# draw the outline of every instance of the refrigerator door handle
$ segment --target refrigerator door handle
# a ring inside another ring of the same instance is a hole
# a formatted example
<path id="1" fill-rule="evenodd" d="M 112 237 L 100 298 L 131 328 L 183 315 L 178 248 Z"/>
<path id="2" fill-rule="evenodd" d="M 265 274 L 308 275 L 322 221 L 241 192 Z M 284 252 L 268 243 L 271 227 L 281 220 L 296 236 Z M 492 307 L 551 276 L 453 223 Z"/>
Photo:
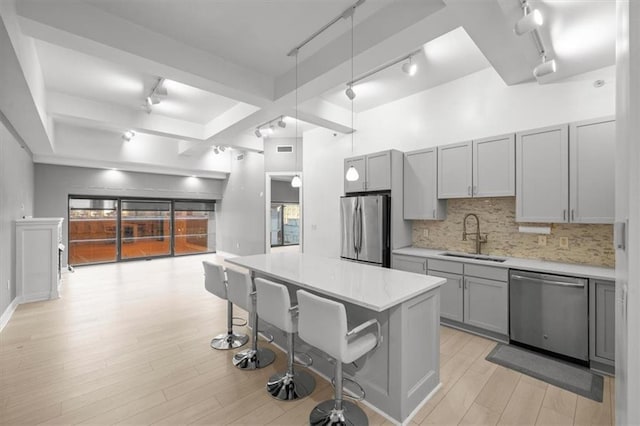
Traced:
<path id="1" fill-rule="evenodd" d="M 358 250 L 358 243 L 357 245 L 358 238 L 357 234 L 358 224 L 358 217 L 357 213 L 358 211 L 358 207 L 357 202 L 353 210 L 352 233 L 353 231 L 353 245 L 354 251 L 357 256 Z"/>
<path id="2" fill-rule="evenodd" d="M 358 234 L 358 252 L 362 252 L 362 248 L 363 230 L 362 206 L 358 205 L 358 227 L 359 225 Z"/>

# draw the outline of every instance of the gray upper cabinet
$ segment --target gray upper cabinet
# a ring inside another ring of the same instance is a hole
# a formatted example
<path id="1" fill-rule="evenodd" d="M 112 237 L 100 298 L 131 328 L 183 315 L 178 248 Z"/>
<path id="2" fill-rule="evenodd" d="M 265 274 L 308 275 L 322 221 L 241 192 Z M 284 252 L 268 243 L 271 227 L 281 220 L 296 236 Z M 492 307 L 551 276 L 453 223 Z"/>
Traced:
<path id="1" fill-rule="evenodd" d="M 490 197 L 515 196 L 515 134 L 508 134 L 499 136 L 481 139 L 473 141 L 473 185 L 472 192 L 474 197 Z"/>
<path id="2" fill-rule="evenodd" d="M 615 138 L 615 122 L 614 118 L 608 118 L 572 123 L 570 127 L 569 157 L 570 173 L 570 222 L 579 223 L 614 223 L 614 198 L 615 190 L 614 186 Z"/>
<path id="3" fill-rule="evenodd" d="M 345 159 L 344 164 L 344 177 L 350 166 L 354 166 L 354 167 L 358 172 L 360 178 L 356 181 L 347 181 L 345 177 L 344 182 L 345 193 L 354 192 L 359 192 L 365 190 L 366 175 L 366 163 L 365 156 L 358 156 Z"/>
<path id="4" fill-rule="evenodd" d="M 403 181 L 404 195 L 404 203 L 403 216 L 405 220 L 443 220 L 446 216 L 446 201 L 437 199 L 437 148 L 436 147 L 410 152 L 404 155 Z"/>
<path id="5" fill-rule="evenodd" d="M 344 185 L 345 193 L 368 191 L 374 191 L 391 190 L 391 151 L 382 151 L 384 152 L 375 153 L 364 156 L 346 158 L 344 161 L 344 175 L 352 164 L 358 172 L 360 178 L 356 181 L 352 182 L 347 181 L 345 176 Z"/>
<path id="6" fill-rule="evenodd" d="M 398 255 L 394 254 L 392 257 L 392 268 L 394 269 L 422 274 L 426 274 L 427 268 L 427 259 L 418 257 L 403 255 Z"/>
<path id="7" fill-rule="evenodd" d="M 438 198 L 442 199 L 455 198 L 466 198 L 472 196 L 472 141 L 465 142 L 450 145 L 438 146 Z"/>
<path id="8" fill-rule="evenodd" d="M 517 133 L 516 138 L 516 221 L 531 222 L 568 222 L 569 176 L 569 156 L 568 125 L 561 125 L 546 128 Z"/>
<path id="9" fill-rule="evenodd" d="M 442 199 L 455 198 L 515 196 L 515 143 L 513 134 L 506 134 L 462 143 L 438 147 L 438 198 Z"/>
<path id="10" fill-rule="evenodd" d="M 391 151 L 385 151 L 378 153 L 370 154 L 366 156 L 366 190 L 368 191 L 391 190 Z"/>

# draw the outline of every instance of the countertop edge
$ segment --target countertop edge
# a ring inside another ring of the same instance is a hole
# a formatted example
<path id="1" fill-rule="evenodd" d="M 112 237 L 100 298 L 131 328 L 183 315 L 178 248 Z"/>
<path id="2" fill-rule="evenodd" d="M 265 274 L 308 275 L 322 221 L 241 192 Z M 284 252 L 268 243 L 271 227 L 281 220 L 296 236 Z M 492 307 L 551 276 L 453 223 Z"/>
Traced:
<path id="1" fill-rule="evenodd" d="M 456 262 L 473 264 L 508 269 L 517 269 L 565 275 L 574 275 L 587 278 L 615 281 L 615 269 L 598 266 L 582 265 L 532 259 L 516 258 L 500 256 L 508 259 L 504 262 L 483 261 L 475 259 L 455 258 L 439 255 L 447 250 L 429 249 L 410 246 L 392 250 L 392 254 L 403 255 Z"/>

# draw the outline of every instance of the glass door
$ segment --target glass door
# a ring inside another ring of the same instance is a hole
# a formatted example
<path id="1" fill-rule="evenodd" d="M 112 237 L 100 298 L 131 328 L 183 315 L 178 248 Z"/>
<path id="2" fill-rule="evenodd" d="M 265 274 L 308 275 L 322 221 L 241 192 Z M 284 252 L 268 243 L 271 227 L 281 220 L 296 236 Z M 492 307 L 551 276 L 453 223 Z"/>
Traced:
<path id="1" fill-rule="evenodd" d="M 281 204 L 271 204 L 271 247 L 282 246 L 283 244 L 282 219 L 282 215 L 283 211 Z"/>
<path id="2" fill-rule="evenodd" d="M 300 211 L 299 204 L 293 203 L 284 204 L 282 203 L 273 203 L 271 207 L 271 247 L 291 245 L 295 245 L 299 244 L 299 231 Z"/>
<path id="3" fill-rule="evenodd" d="M 215 202 L 175 201 L 174 206 L 174 230 L 175 234 L 174 243 L 174 251 L 175 255 L 202 253 L 214 252 L 216 236 L 215 229 Z"/>
<path id="4" fill-rule="evenodd" d="M 69 198 L 69 232 L 68 263 L 73 266 L 78 265 L 108 262 L 113 262 L 117 260 L 117 200 L 111 199 Z"/>
<path id="5" fill-rule="evenodd" d="M 120 249 L 121 259 L 145 258 L 172 255 L 171 234 L 171 201 L 122 200 L 121 206 Z"/>

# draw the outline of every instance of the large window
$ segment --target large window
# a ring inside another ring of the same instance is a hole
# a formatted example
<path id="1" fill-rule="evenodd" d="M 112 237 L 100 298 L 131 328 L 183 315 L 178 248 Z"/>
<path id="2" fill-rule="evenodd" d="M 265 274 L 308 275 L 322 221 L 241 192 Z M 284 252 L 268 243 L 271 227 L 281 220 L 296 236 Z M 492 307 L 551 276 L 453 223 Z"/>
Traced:
<path id="1" fill-rule="evenodd" d="M 176 201 L 174 212 L 175 244 L 175 255 L 211 252 L 215 250 L 215 224 L 214 203 L 210 202 L 192 202 Z"/>
<path id="2" fill-rule="evenodd" d="M 210 201 L 157 200 L 141 199 L 94 199 L 87 197 L 70 197 L 69 202 L 69 265 L 78 265 L 163 256 L 215 252 L 215 203 Z"/>
<path id="3" fill-rule="evenodd" d="M 69 199 L 69 255 L 68 263 L 72 265 L 103 262 L 112 262 L 117 260 L 117 199 L 80 199 Z"/>
<path id="4" fill-rule="evenodd" d="M 162 201 L 122 200 L 120 233 L 121 237 L 121 259 L 143 258 L 171 255 L 171 202 Z"/>

